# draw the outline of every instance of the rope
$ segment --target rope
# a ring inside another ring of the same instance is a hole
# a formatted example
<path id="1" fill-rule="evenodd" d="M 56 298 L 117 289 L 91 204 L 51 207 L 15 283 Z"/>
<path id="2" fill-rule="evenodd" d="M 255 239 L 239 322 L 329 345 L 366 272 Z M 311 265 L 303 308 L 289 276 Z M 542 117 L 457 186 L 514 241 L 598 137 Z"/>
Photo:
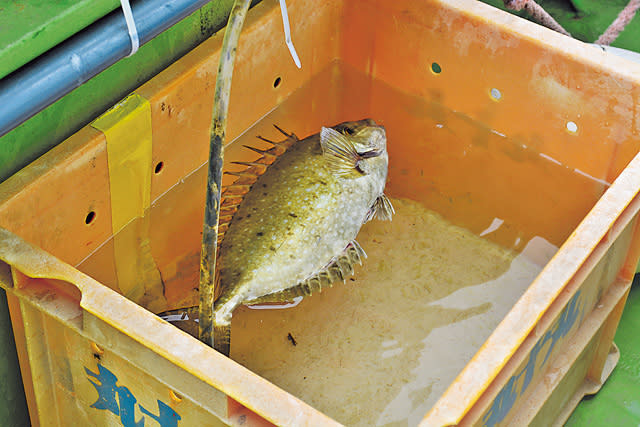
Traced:
<path id="1" fill-rule="evenodd" d="M 628 23 L 632 20 L 640 6 L 640 0 L 630 0 L 626 7 L 622 10 L 614 21 L 596 41 L 595 44 L 606 45 L 610 45 L 620 34 L 625 28 Z"/>
<path id="2" fill-rule="evenodd" d="M 523 10 L 527 11 L 536 22 L 546 27 L 568 36 L 571 36 L 560 24 L 539 5 L 533 0 L 504 0 L 504 4 L 506 8 L 512 11 L 519 11 Z M 614 21 L 595 42 L 595 44 L 604 45 L 609 45 L 616 39 L 634 17 L 640 6 L 640 0 L 630 0 L 626 7 L 622 10 Z"/>
<path id="3" fill-rule="evenodd" d="M 539 5 L 533 0 L 504 0 L 505 7 L 510 10 L 515 11 L 521 11 L 523 9 L 529 13 L 535 21 L 544 26 L 570 37 L 572 36 L 550 15 Z M 634 1 L 640 1 L 640 0 L 631 0 Z"/>

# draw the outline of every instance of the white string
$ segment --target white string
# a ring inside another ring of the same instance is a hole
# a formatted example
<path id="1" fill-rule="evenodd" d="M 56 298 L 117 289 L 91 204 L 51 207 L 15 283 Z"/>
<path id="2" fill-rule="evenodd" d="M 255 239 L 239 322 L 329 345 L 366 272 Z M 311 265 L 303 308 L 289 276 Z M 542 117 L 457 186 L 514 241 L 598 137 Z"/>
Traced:
<path id="1" fill-rule="evenodd" d="M 133 16 L 129 0 L 120 0 L 121 5 L 124 15 L 129 35 L 131 42 L 131 52 L 126 56 L 128 57 L 132 56 L 138 51 L 139 45 L 139 37 L 136 25 Z"/>
<path id="2" fill-rule="evenodd" d="M 291 39 L 290 27 L 289 22 L 287 10 L 286 1 L 284 0 L 279 0 L 280 4 L 281 11 L 284 29 L 285 37 L 286 44 L 297 67 L 301 69 L 301 63 Z"/>

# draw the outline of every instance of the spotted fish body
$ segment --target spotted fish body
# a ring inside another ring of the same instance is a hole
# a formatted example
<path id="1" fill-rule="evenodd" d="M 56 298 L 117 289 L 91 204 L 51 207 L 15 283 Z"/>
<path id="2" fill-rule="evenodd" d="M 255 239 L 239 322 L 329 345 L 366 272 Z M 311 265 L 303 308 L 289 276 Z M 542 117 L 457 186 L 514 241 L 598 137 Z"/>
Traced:
<path id="1" fill-rule="evenodd" d="M 296 295 L 309 294 L 339 279 L 343 280 L 353 272 L 353 263 L 360 260 L 365 254 L 355 240 L 361 225 L 373 217 L 390 219 L 393 209 L 383 193 L 387 177 L 388 161 L 385 130 L 370 119 L 356 122 L 346 122 L 299 141 L 291 134 L 290 147 L 273 162 L 257 179 L 243 198 L 232 218 L 219 247 L 217 284 L 219 296 L 214 305 L 214 347 L 228 356 L 232 312 L 240 304 L 284 300 Z"/>

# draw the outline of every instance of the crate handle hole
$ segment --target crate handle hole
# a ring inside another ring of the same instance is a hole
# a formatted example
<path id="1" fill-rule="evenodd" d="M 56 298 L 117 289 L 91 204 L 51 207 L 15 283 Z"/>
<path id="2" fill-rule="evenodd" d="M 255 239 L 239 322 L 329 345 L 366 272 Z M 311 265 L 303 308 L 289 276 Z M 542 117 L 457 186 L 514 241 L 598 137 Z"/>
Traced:
<path id="1" fill-rule="evenodd" d="M 280 85 L 282 81 L 281 77 L 277 77 L 274 81 L 273 86 L 275 88 L 279 87 L 279 85 Z"/>
<path id="2" fill-rule="evenodd" d="M 163 161 L 161 161 L 157 163 L 154 170 L 155 172 L 155 174 L 159 174 L 163 169 L 164 165 Z"/>
<path id="3" fill-rule="evenodd" d="M 90 225 L 95 220 L 96 214 L 94 211 L 90 211 L 87 215 L 85 219 L 85 224 Z"/>
<path id="4" fill-rule="evenodd" d="M 169 391 L 170 399 L 176 403 L 180 403 L 182 400 L 183 399 L 181 395 L 173 390 L 170 389 Z"/>
<path id="5" fill-rule="evenodd" d="M 566 124 L 566 128 L 570 133 L 575 134 L 578 130 L 578 126 L 575 122 L 571 121 L 568 121 Z"/>
<path id="6" fill-rule="evenodd" d="M 433 62 L 431 65 L 431 71 L 436 75 L 441 73 L 442 71 L 442 67 L 437 62 Z"/>
<path id="7" fill-rule="evenodd" d="M 502 97 L 501 91 L 500 90 L 496 88 L 492 88 L 490 91 L 490 94 L 491 98 L 497 101 L 499 101 Z"/>
<path id="8" fill-rule="evenodd" d="M 94 342 L 92 342 L 91 341 L 90 346 L 94 354 L 96 354 L 99 356 L 100 356 L 104 354 L 104 350 L 101 346 Z"/>

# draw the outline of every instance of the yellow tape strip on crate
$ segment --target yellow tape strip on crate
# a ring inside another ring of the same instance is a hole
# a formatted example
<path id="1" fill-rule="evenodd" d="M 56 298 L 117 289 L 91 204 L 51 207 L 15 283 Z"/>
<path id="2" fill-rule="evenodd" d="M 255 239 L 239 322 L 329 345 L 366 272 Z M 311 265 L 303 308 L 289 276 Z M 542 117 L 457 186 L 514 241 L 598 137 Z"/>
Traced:
<path id="1" fill-rule="evenodd" d="M 143 216 L 145 211 L 150 205 L 151 168 L 152 162 L 152 140 L 151 111 L 149 101 L 139 95 L 134 93 L 115 106 L 97 119 L 92 123 L 93 127 L 103 132 L 106 136 L 112 211 L 112 227 L 114 235 L 134 218 Z"/>
<path id="2" fill-rule="evenodd" d="M 150 224 L 150 215 L 144 215 L 150 205 L 150 197 L 152 158 L 152 131 L 150 103 L 144 98 L 134 93 L 93 122 L 92 126 L 104 133 L 106 140 L 110 184 L 114 257 L 118 289 L 129 299 L 154 311 L 166 309 L 162 279 L 152 255 L 149 236 Z"/>

